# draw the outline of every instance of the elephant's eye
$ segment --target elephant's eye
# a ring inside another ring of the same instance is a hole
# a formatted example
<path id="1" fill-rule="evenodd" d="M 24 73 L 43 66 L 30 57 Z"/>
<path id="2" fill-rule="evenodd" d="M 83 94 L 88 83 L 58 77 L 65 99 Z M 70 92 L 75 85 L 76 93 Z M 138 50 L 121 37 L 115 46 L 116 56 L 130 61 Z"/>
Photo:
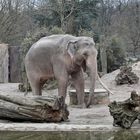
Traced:
<path id="1" fill-rule="evenodd" d="M 86 42 L 85 45 L 88 46 L 89 46 L 89 43 Z"/>
<path id="2" fill-rule="evenodd" d="M 78 50 L 78 46 L 76 45 L 74 45 L 74 49 L 77 51 Z"/>
<path id="3" fill-rule="evenodd" d="M 82 54 L 87 57 L 89 55 L 87 54 L 89 53 L 85 52 Z"/>

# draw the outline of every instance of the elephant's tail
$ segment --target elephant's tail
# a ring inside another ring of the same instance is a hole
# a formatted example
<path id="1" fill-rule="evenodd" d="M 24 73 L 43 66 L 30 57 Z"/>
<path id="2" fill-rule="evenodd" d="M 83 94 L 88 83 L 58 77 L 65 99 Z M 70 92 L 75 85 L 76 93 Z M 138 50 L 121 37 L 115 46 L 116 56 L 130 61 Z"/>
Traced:
<path id="1" fill-rule="evenodd" d="M 26 75 L 25 82 L 25 92 L 24 96 L 26 96 L 28 93 L 28 79 Z"/>

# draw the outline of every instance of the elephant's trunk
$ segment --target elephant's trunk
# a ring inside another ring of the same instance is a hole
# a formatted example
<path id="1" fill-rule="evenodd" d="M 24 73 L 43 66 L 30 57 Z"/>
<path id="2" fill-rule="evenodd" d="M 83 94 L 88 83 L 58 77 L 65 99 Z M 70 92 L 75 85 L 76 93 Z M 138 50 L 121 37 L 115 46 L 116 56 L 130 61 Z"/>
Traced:
<path id="1" fill-rule="evenodd" d="M 110 91 L 107 87 L 101 80 L 97 72 L 97 60 L 96 56 L 97 58 L 97 53 L 95 53 L 90 55 L 89 55 L 86 60 L 86 65 L 88 69 L 90 78 L 90 91 L 89 98 L 87 104 L 87 106 L 88 108 L 91 104 L 92 96 L 94 95 L 95 85 L 96 79 L 97 77 L 99 81 L 103 87 L 107 90 L 109 94 L 113 94 L 112 91 Z"/>
<path id="2" fill-rule="evenodd" d="M 96 78 L 97 74 L 97 57 L 96 59 L 97 54 L 95 54 L 88 56 L 88 57 L 86 61 L 86 64 L 89 72 L 90 80 L 90 91 L 89 98 L 87 103 L 87 107 L 89 107 L 91 103 L 92 97 L 94 93 L 95 87 Z"/>

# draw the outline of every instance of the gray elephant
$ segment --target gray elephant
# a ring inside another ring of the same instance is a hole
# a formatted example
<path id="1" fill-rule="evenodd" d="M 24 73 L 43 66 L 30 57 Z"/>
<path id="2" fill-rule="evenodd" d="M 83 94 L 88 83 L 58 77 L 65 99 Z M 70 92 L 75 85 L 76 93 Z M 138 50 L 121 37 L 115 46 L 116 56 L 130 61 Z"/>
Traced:
<path id="1" fill-rule="evenodd" d="M 41 95 L 41 88 L 46 81 L 48 79 L 53 78 L 55 77 L 58 82 L 58 95 L 61 96 L 66 97 L 67 84 L 70 76 L 75 86 L 76 92 L 78 99 L 78 104 L 82 106 L 85 106 L 84 101 L 84 84 L 83 71 L 87 71 L 85 70 L 88 69 L 90 77 L 90 95 L 88 103 L 86 106 L 88 107 L 90 104 L 92 95 L 93 95 L 95 87 L 95 83 L 97 72 L 97 51 L 95 48 L 95 44 L 92 38 L 88 37 L 77 37 L 70 35 L 65 34 L 67 35 L 53 35 L 46 37 L 41 38 L 41 39 L 34 44 L 32 46 L 26 55 L 25 60 L 25 65 L 27 76 L 31 86 L 33 94 L 36 95 Z"/>

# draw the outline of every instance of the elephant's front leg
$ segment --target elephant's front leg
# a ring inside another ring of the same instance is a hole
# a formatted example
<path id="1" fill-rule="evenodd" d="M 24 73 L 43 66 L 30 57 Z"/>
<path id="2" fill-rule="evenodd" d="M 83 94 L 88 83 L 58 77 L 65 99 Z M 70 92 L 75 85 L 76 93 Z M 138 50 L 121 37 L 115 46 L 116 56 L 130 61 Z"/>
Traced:
<path id="1" fill-rule="evenodd" d="M 85 109 L 84 96 L 84 82 L 83 73 L 81 69 L 79 72 L 73 73 L 71 75 L 74 87 L 75 87 L 78 101 L 78 106 L 81 106 L 83 108 L 84 107 Z"/>
<path id="2" fill-rule="evenodd" d="M 68 74 L 65 67 L 63 63 L 59 62 L 58 61 L 56 65 L 56 62 L 55 65 L 53 67 L 54 75 L 56 79 L 58 82 L 58 94 L 59 96 L 63 96 L 65 100 L 66 96 L 67 88 L 68 78 Z"/>
<path id="3" fill-rule="evenodd" d="M 66 97 L 67 87 L 67 79 L 68 81 L 67 77 L 65 80 L 62 76 L 59 80 L 58 78 L 58 94 L 59 96 L 63 96 L 65 100 Z M 66 76 L 65 75 L 65 77 L 66 77 Z"/>

